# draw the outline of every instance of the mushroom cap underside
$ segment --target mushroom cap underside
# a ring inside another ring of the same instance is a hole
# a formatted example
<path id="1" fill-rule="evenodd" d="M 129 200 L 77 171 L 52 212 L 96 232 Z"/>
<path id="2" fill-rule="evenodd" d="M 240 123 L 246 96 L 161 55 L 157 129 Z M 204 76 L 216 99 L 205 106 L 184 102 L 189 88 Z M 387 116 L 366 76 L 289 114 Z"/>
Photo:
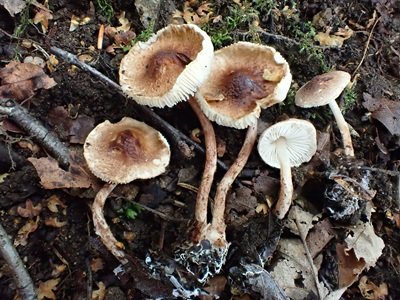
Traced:
<path id="1" fill-rule="evenodd" d="M 260 136 L 258 146 L 258 151 L 264 162 L 273 167 L 280 168 L 280 160 L 279 155 L 287 153 L 290 165 L 296 167 L 305 162 L 309 161 L 315 153 L 317 148 L 316 133 L 316 129 L 309 121 L 296 119 L 292 118 L 275 124 L 265 130 Z"/>
<path id="2" fill-rule="evenodd" d="M 295 101 L 296 105 L 302 107 L 306 108 L 325 105 L 339 97 L 345 88 L 349 83 L 351 79 L 351 75 L 349 73 L 342 71 L 333 71 L 316 76 L 301 87 L 297 92 L 295 97 Z"/>
<path id="3" fill-rule="evenodd" d="M 260 114 L 262 108 L 266 108 L 284 100 L 289 89 L 292 77 L 287 63 L 283 57 L 272 47 L 246 42 L 239 42 L 223 48 L 215 52 L 210 74 L 208 78 L 201 86 L 196 96 L 202 109 L 209 119 L 216 122 L 221 125 L 240 129 L 245 128 L 256 121 Z"/>
<path id="4" fill-rule="evenodd" d="M 185 24 L 183 25 L 170 25 L 157 32 L 152 38 L 146 42 L 138 42 L 131 48 L 127 55 L 122 59 L 119 71 L 120 83 L 122 90 L 140 104 L 157 107 L 172 106 L 181 101 L 187 100 L 189 96 L 194 94 L 200 85 L 208 76 L 210 69 L 210 65 L 213 58 L 213 46 L 210 37 L 196 25 Z"/>
<path id="5" fill-rule="evenodd" d="M 156 177 L 165 171 L 170 159 L 170 149 L 167 141 L 158 131 L 144 123 L 130 118 L 125 117 L 120 121 L 113 124 L 108 121 L 106 121 L 96 126 L 89 134 L 84 144 L 84 156 L 89 167 L 93 174 L 105 181 L 115 183 L 127 183 L 137 179 L 146 179 Z"/>

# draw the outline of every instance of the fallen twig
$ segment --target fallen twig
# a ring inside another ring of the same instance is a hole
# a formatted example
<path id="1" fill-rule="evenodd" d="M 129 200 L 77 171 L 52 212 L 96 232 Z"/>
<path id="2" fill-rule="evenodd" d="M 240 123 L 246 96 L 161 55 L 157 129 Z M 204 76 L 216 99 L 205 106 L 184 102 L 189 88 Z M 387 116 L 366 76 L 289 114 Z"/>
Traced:
<path id="1" fill-rule="evenodd" d="M 359 68 L 360 68 L 364 61 L 367 53 L 372 36 L 375 28 L 379 21 L 380 21 L 381 17 L 380 17 L 376 19 L 372 27 L 365 45 L 363 55 L 359 63 L 356 68 L 353 72 L 351 77 L 354 78 Z"/>
<path id="2" fill-rule="evenodd" d="M 306 234 L 304 231 L 302 226 L 299 221 L 297 211 L 297 207 L 294 207 L 295 211 L 295 221 L 298 231 L 305 250 L 306 255 L 309 262 L 310 266 L 313 276 L 318 296 L 318 299 L 323 299 L 323 294 L 320 289 L 320 286 L 318 278 L 318 272 L 315 265 L 313 261 L 313 259 L 308 247 L 306 240 Z"/>
<path id="3" fill-rule="evenodd" d="M 0 114 L 4 114 L 11 120 L 15 122 L 18 126 L 24 130 L 39 144 L 51 154 L 55 157 L 62 167 L 68 168 L 69 164 L 69 156 L 67 147 L 59 140 L 57 136 L 52 133 L 46 128 L 37 120 L 30 115 L 26 110 L 12 99 L 2 98 L 4 99 L 0 99 Z"/>
<path id="4" fill-rule="evenodd" d="M 32 280 L 16 250 L 2 225 L 0 223 L 0 252 L 2 256 L 8 265 L 9 269 L 13 276 L 21 299 L 26 300 L 32 300 L 37 299 L 36 292 Z"/>
<path id="5" fill-rule="evenodd" d="M 152 121 L 154 126 L 159 128 L 172 138 L 178 146 L 182 141 L 183 141 L 192 146 L 194 149 L 203 154 L 205 154 L 204 148 L 202 147 L 187 136 L 171 125 L 159 116 L 153 111 L 147 107 L 140 105 L 133 101 L 131 101 L 131 105 L 133 105 L 135 110 L 146 117 Z M 66 51 L 56 47 L 51 47 L 50 52 L 77 66 L 83 70 L 93 75 L 125 97 L 126 96 L 122 91 L 120 86 L 116 83 L 104 75 L 94 68 L 88 65 L 81 61 L 74 55 Z M 226 165 L 218 159 L 217 163 L 222 169 L 226 171 L 228 169 Z"/>

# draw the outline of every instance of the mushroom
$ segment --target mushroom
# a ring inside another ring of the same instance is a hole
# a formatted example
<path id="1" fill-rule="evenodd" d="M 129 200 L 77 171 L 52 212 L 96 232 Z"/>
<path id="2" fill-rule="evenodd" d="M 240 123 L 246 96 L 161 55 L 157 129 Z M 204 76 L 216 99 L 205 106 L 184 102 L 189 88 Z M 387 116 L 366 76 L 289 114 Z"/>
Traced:
<path id="1" fill-rule="evenodd" d="M 99 235 L 103 243 L 118 260 L 125 265 L 128 262 L 124 252 L 122 243 L 118 242 L 113 235 L 104 217 L 103 210 L 105 202 L 108 196 L 117 185 L 128 183 L 136 179 L 147 179 L 155 177 L 164 172 L 170 160 L 170 149 L 167 141 L 158 131 L 144 123 L 130 118 L 126 117 L 117 123 L 113 124 L 108 121 L 106 121 L 98 125 L 90 132 L 85 141 L 84 146 L 84 156 L 89 168 L 94 175 L 107 182 L 98 192 L 92 206 L 93 221 L 96 234 Z"/>
<path id="2" fill-rule="evenodd" d="M 208 198 L 211 188 L 217 163 L 215 133 L 211 123 L 206 117 L 200 108 L 198 103 L 192 96 L 209 74 L 214 54 L 214 50 L 210 37 L 196 25 L 184 24 L 182 25 L 170 25 L 159 31 L 148 41 L 144 43 L 137 43 L 122 60 L 119 73 L 122 90 L 140 104 L 158 107 L 172 106 L 181 101 L 187 100 L 196 114 L 203 129 L 205 140 L 206 155 L 204 171 L 197 195 L 195 214 L 195 223 L 192 232 L 195 237 L 195 232 L 200 232 L 207 224 L 207 212 Z"/>
<path id="3" fill-rule="evenodd" d="M 184 251 L 178 250 L 177 255 L 177 260 L 184 265 L 191 272 L 197 275 L 198 281 L 203 282 L 210 276 L 219 273 L 225 261 L 229 244 L 226 239 L 226 226 L 224 218 L 226 198 L 228 192 L 232 184 L 246 163 L 257 137 L 257 120 L 262 109 L 284 100 L 288 91 L 291 81 L 291 76 L 288 64 L 278 52 L 271 47 L 244 42 L 238 42 L 215 52 L 210 75 L 196 94 L 196 98 L 206 116 L 221 125 L 241 129 L 248 128 L 244 143 L 236 159 L 218 185 L 214 201 L 211 224 L 206 223 L 196 231 L 192 241 L 195 245 Z M 196 214 L 203 216 L 202 222 L 206 221 L 207 211 L 207 206 L 196 206 Z"/>
<path id="4" fill-rule="evenodd" d="M 290 207 L 292 200 L 293 190 L 293 186 L 291 174 L 291 167 L 296 167 L 304 162 L 308 162 L 315 153 L 317 148 L 316 135 L 316 128 L 308 121 L 296 119 L 289 119 L 275 124 L 265 130 L 259 138 L 258 149 L 259 154 L 263 161 L 272 167 L 280 169 L 281 186 L 280 191 L 279 198 L 276 204 L 274 212 L 279 219 L 283 219 Z"/>
<path id="5" fill-rule="evenodd" d="M 205 32 L 195 25 L 189 24 L 182 25 L 170 25 L 160 30 L 146 42 L 137 42 L 124 57 L 121 62 L 119 72 L 120 84 L 123 92 L 134 99 L 139 104 L 162 108 L 166 106 L 171 107 L 181 101 L 187 100 L 189 96 L 194 94 L 200 85 L 208 76 L 213 55 L 213 46 L 210 38 Z"/>
<path id="6" fill-rule="evenodd" d="M 339 129 L 342 136 L 345 155 L 353 157 L 354 155 L 354 151 L 348 123 L 346 122 L 336 101 L 335 101 L 343 91 L 348 84 L 350 83 L 351 77 L 349 73 L 342 71 L 333 71 L 316 76 L 309 81 L 298 90 L 295 97 L 295 101 L 296 105 L 305 108 L 320 106 L 328 104 L 336 120 Z"/>
<path id="7" fill-rule="evenodd" d="M 213 243 L 218 246 L 226 245 L 225 234 L 226 225 L 224 219 L 226 196 L 233 182 L 243 168 L 251 152 L 257 136 L 257 121 L 262 109 L 283 101 L 286 97 L 292 78 L 288 64 L 284 58 L 272 47 L 245 42 L 238 42 L 215 52 L 210 75 L 206 82 L 199 89 L 195 96 L 203 111 L 209 119 L 221 125 L 240 129 L 249 128 L 245 140 L 237 158 L 218 185 L 214 201 L 213 216 L 211 224 L 203 238 L 207 238 Z"/>
<path id="8" fill-rule="evenodd" d="M 215 52 L 210 75 L 208 79 L 199 89 L 196 95 L 202 109 L 209 119 L 221 125 L 239 129 L 243 129 L 256 122 L 261 112 L 261 109 L 269 107 L 284 100 L 290 87 L 292 77 L 290 71 L 288 63 L 274 48 L 264 45 L 255 44 L 247 42 L 239 42 L 223 48 Z"/>

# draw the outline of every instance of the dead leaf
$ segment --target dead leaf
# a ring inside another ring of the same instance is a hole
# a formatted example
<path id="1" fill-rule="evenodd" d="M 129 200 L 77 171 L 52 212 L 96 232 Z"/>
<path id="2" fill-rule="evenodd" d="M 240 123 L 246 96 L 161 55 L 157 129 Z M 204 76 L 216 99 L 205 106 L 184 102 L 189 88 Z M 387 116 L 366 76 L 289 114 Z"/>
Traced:
<path id="1" fill-rule="evenodd" d="M 42 68 L 36 65 L 28 63 L 21 63 L 13 61 L 0 70 L 0 79 L 1 83 L 0 90 L 0 97 L 8 98 L 12 98 L 20 102 L 34 95 L 36 90 L 43 88 L 48 89 L 56 85 L 55 81 L 47 75 L 44 72 Z"/>
<path id="2" fill-rule="evenodd" d="M 218 275 L 213 277 L 207 281 L 207 284 L 203 289 L 208 292 L 211 296 L 209 299 L 214 299 L 219 298 L 224 290 L 227 283 L 227 279 L 226 277 L 221 275 Z"/>
<path id="3" fill-rule="evenodd" d="M 365 300 L 366 299 L 373 300 L 377 300 L 386 299 L 386 296 L 388 296 L 388 287 L 386 283 L 382 283 L 378 286 L 369 280 L 367 276 L 362 276 L 359 282 L 358 286 Z"/>
<path id="4" fill-rule="evenodd" d="M 91 20 L 92 19 L 88 16 L 85 16 L 79 17 L 75 15 L 72 15 L 71 18 L 69 31 L 71 32 L 76 30 L 78 27 L 86 24 L 90 22 Z"/>
<path id="5" fill-rule="evenodd" d="M 119 32 L 128 31 L 131 27 L 131 25 L 129 21 L 125 16 L 125 11 L 122 11 L 119 17 L 118 16 L 118 21 L 122 25 L 116 28 L 117 32 Z"/>
<path id="6" fill-rule="evenodd" d="M 17 211 L 20 216 L 26 218 L 32 218 L 37 216 L 40 214 L 42 207 L 40 203 L 38 205 L 34 206 L 31 200 L 27 200 L 24 208 L 20 206 L 18 206 Z"/>
<path id="7" fill-rule="evenodd" d="M 335 235 L 335 233 L 330 222 L 328 218 L 325 218 L 314 225 L 314 226 L 307 236 L 306 241 L 310 252 L 312 257 L 315 258 L 317 254 L 321 252 L 324 248 L 332 239 Z"/>
<path id="8" fill-rule="evenodd" d="M 372 224 L 369 222 L 363 224 L 360 220 L 355 228 L 351 229 L 352 233 L 348 235 L 345 240 L 347 244 L 347 249 L 353 249 L 355 254 L 358 259 L 362 259 L 365 261 L 367 269 L 375 265 L 378 259 L 382 255 L 382 251 L 385 245 L 383 241 L 380 237 L 376 235 Z"/>
<path id="9" fill-rule="evenodd" d="M 35 231 L 38 227 L 39 217 L 36 217 L 36 220 L 31 219 L 27 221 L 27 222 L 24 226 L 20 228 L 14 241 L 14 246 L 16 246 L 16 247 L 20 245 L 25 246 L 27 245 L 27 240 L 30 234 Z"/>
<path id="10" fill-rule="evenodd" d="M 37 294 L 38 300 L 46 299 L 55 300 L 56 300 L 56 295 L 54 294 L 54 290 L 56 290 L 56 288 L 60 281 L 60 278 L 56 278 L 58 279 L 51 279 L 44 282 L 39 281 L 39 286 L 37 290 Z"/>
<path id="11" fill-rule="evenodd" d="M 50 217 L 45 219 L 45 225 L 48 226 L 56 228 L 60 228 L 66 225 L 67 223 L 66 221 L 64 222 L 59 221 L 57 217 Z"/>
<path id="12" fill-rule="evenodd" d="M 23 0 L 0 0 L 0 6 L 3 6 L 9 13 L 12 17 L 16 14 L 20 13 L 26 6 L 27 2 Z"/>
<path id="13" fill-rule="evenodd" d="M 256 212 L 255 210 L 258 205 L 257 198 L 252 194 L 252 190 L 248 188 L 243 186 L 235 190 L 228 199 L 226 206 L 226 211 L 229 217 L 228 218 L 227 223 L 238 225 L 248 220 L 249 217 L 253 216 Z"/>
<path id="14" fill-rule="evenodd" d="M 367 93 L 363 93 L 364 102 L 362 103 L 365 108 L 372 113 L 371 116 L 375 119 L 382 123 L 389 131 L 393 135 L 400 135 L 400 101 L 394 101 L 383 98 L 378 99 L 373 97 Z"/>
<path id="15" fill-rule="evenodd" d="M 41 26 L 43 33 L 46 33 L 48 30 L 49 20 L 51 20 L 53 19 L 53 15 L 50 10 L 39 9 L 35 15 L 33 19 L 33 23 L 36 24 L 41 24 Z"/>
<path id="16" fill-rule="evenodd" d="M 346 244 L 336 244 L 336 253 L 338 258 L 339 288 L 347 287 L 354 283 L 358 277 L 358 276 L 362 271 L 365 267 L 365 263 L 364 259 L 358 260 L 353 250 L 346 251 Z"/>
<path id="17" fill-rule="evenodd" d="M 102 283 L 101 281 L 96 283 L 99 289 L 92 292 L 92 300 L 103 300 L 105 298 L 106 292 L 106 288 L 103 282 Z"/>
<path id="18" fill-rule="evenodd" d="M 71 152 L 70 157 L 70 167 L 68 172 L 60 168 L 57 161 L 53 158 L 45 157 L 37 159 L 32 157 L 28 159 L 34 166 L 41 180 L 42 186 L 46 189 L 78 188 L 88 188 L 91 186 L 97 186 L 98 179 L 90 172 L 84 160 L 83 155 L 76 152 Z"/>
<path id="19" fill-rule="evenodd" d="M 51 274 L 52 277 L 56 277 L 56 278 L 60 276 L 62 272 L 63 273 L 66 269 L 67 267 L 68 266 L 64 264 L 58 265 L 60 264 L 55 264 Z"/>
<path id="20" fill-rule="evenodd" d="M 104 267 L 104 263 L 102 259 L 100 258 L 93 258 L 90 263 L 91 270 L 94 272 L 96 272 L 103 269 Z"/>
<path id="21" fill-rule="evenodd" d="M 58 207 L 62 207 L 64 210 L 66 207 L 66 205 L 61 201 L 57 195 L 51 195 L 47 200 L 47 207 L 50 211 L 54 213 L 58 213 L 59 211 Z"/>

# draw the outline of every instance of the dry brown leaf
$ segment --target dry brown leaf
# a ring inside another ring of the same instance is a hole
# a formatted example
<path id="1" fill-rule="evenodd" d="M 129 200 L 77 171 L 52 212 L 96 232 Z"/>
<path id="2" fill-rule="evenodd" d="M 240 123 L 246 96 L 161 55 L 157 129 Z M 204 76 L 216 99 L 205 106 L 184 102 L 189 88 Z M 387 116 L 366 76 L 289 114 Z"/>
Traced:
<path id="1" fill-rule="evenodd" d="M 382 283 L 378 286 L 369 280 L 367 276 L 362 276 L 359 282 L 358 286 L 364 298 L 364 299 L 373 300 L 381 300 L 386 299 L 386 296 L 388 296 L 388 287 L 386 283 Z"/>
<path id="2" fill-rule="evenodd" d="M 42 28 L 43 33 L 45 33 L 48 31 L 48 27 L 49 21 L 53 19 L 53 15 L 50 10 L 39 9 L 35 15 L 33 19 L 33 23 L 36 24 L 40 23 Z"/>
<path id="3" fill-rule="evenodd" d="M 64 264 L 58 265 L 60 264 L 54 264 L 54 269 L 52 271 L 51 276 L 56 278 L 60 276 L 62 272 L 63 273 L 66 269 L 67 267 L 68 266 Z"/>
<path id="4" fill-rule="evenodd" d="M 317 254 L 321 252 L 324 248 L 335 235 L 335 233 L 330 222 L 328 218 L 325 218 L 314 225 L 313 229 L 309 233 L 306 239 L 307 244 L 310 252 L 313 258 L 315 258 Z"/>
<path id="5" fill-rule="evenodd" d="M 106 292 L 106 288 L 103 282 L 99 281 L 101 282 L 96 283 L 99 289 L 92 292 L 92 300 L 103 300 L 105 297 Z"/>
<path id="6" fill-rule="evenodd" d="M 23 0 L 0 0 L 0 6 L 3 6 L 9 13 L 12 16 L 21 12 L 26 6 L 27 2 Z"/>
<path id="7" fill-rule="evenodd" d="M 66 221 L 64 222 L 59 221 L 57 217 L 50 217 L 45 219 L 45 225 L 48 226 L 58 228 L 60 228 L 66 225 L 67 223 Z"/>
<path id="8" fill-rule="evenodd" d="M 118 20 L 121 25 L 116 28 L 117 32 L 122 32 L 130 30 L 131 26 L 130 22 L 129 21 L 125 16 L 125 11 L 122 11 L 119 17 L 118 16 Z"/>
<path id="9" fill-rule="evenodd" d="M 400 101 L 395 101 L 389 100 L 385 98 L 380 98 L 378 99 L 373 97 L 367 93 L 363 93 L 364 102 L 362 103 L 365 108 L 372 113 L 371 116 L 375 119 L 382 123 L 389 131 L 393 135 L 400 135 Z"/>
<path id="10" fill-rule="evenodd" d="M 90 263 L 91 270 L 94 272 L 96 272 L 103 269 L 104 267 L 104 263 L 102 259 L 100 258 L 93 258 Z"/>
<path id="11" fill-rule="evenodd" d="M 30 234 L 35 231 L 38 227 L 39 217 L 36 217 L 36 220 L 31 219 L 27 221 L 27 222 L 24 226 L 20 228 L 14 241 L 14 246 L 16 246 L 16 247 L 20 245 L 25 246 L 27 245 L 27 240 Z"/>
<path id="12" fill-rule="evenodd" d="M 31 218 L 35 217 L 39 215 L 42 209 L 42 207 L 40 203 L 38 205 L 34 206 L 31 200 L 27 200 L 25 206 L 25 208 L 18 206 L 17 211 L 20 216 L 26 218 Z"/>
<path id="13" fill-rule="evenodd" d="M 38 300 L 47 299 L 52 300 L 56 300 L 56 295 L 54 294 L 54 290 L 56 290 L 58 283 L 59 285 L 60 279 L 61 278 L 56 278 L 58 279 L 52 279 L 48 280 L 45 282 L 39 282 L 39 286 L 37 290 L 37 294 Z"/>
<path id="14" fill-rule="evenodd" d="M 363 259 L 359 260 L 356 256 L 353 250 L 346 251 L 346 244 L 336 244 L 336 251 L 338 259 L 339 279 L 339 288 L 346 287 L 352 284 L 357 279 L 359 275 L 365 267 L 366 263 Z"/>
<path id="15" fill-rule="evenodd" d="M 71 32 L 76 30 L 79 26 L 84 25 L 90 22 L 91 20 L 92 19 L 88 16 L 85 16 L 79 17 L 75 15 L 72 15 L 71 18 L 69 31 Z"/>
<path id="16" fill-rule="evenodd" d="M 42 68 L 36 65 L 28 63 L 21 63 L 13 61 L 0 70 L 0 79 L 1 83 L 0 90 L 0 97 L 8 98 L 12 98 L 18 101 L 22 101 L 34 95 L 35 91 L 42 88 L 48 89 L 56 85 L 55 81 L 47 75 L 44 72 Z"/>
<path id="17" fill-rule="evenodd" d="M 68 172 L 59 167 L 58 163 L 55 159 L 48 157 L 38 158 L 27 158 L 34 166 L 42 182 L 40 182 L 45 189 L 79 188 L 87 188 L 97 185 L 98 179 L 89 171 L 82 155 L 75 152 L 70 153 L 70 167 Z"/>
<path id="18" fill-rule="evenodd" d="M 57 195 L 51 195 L 47 200 L 47 207 L 50 211 L 54 213 L 58 213 L 59 211 L 58 207 L 60 207 L 64 209 L 66 208 L 66 205 L 61 201 Z"/>

